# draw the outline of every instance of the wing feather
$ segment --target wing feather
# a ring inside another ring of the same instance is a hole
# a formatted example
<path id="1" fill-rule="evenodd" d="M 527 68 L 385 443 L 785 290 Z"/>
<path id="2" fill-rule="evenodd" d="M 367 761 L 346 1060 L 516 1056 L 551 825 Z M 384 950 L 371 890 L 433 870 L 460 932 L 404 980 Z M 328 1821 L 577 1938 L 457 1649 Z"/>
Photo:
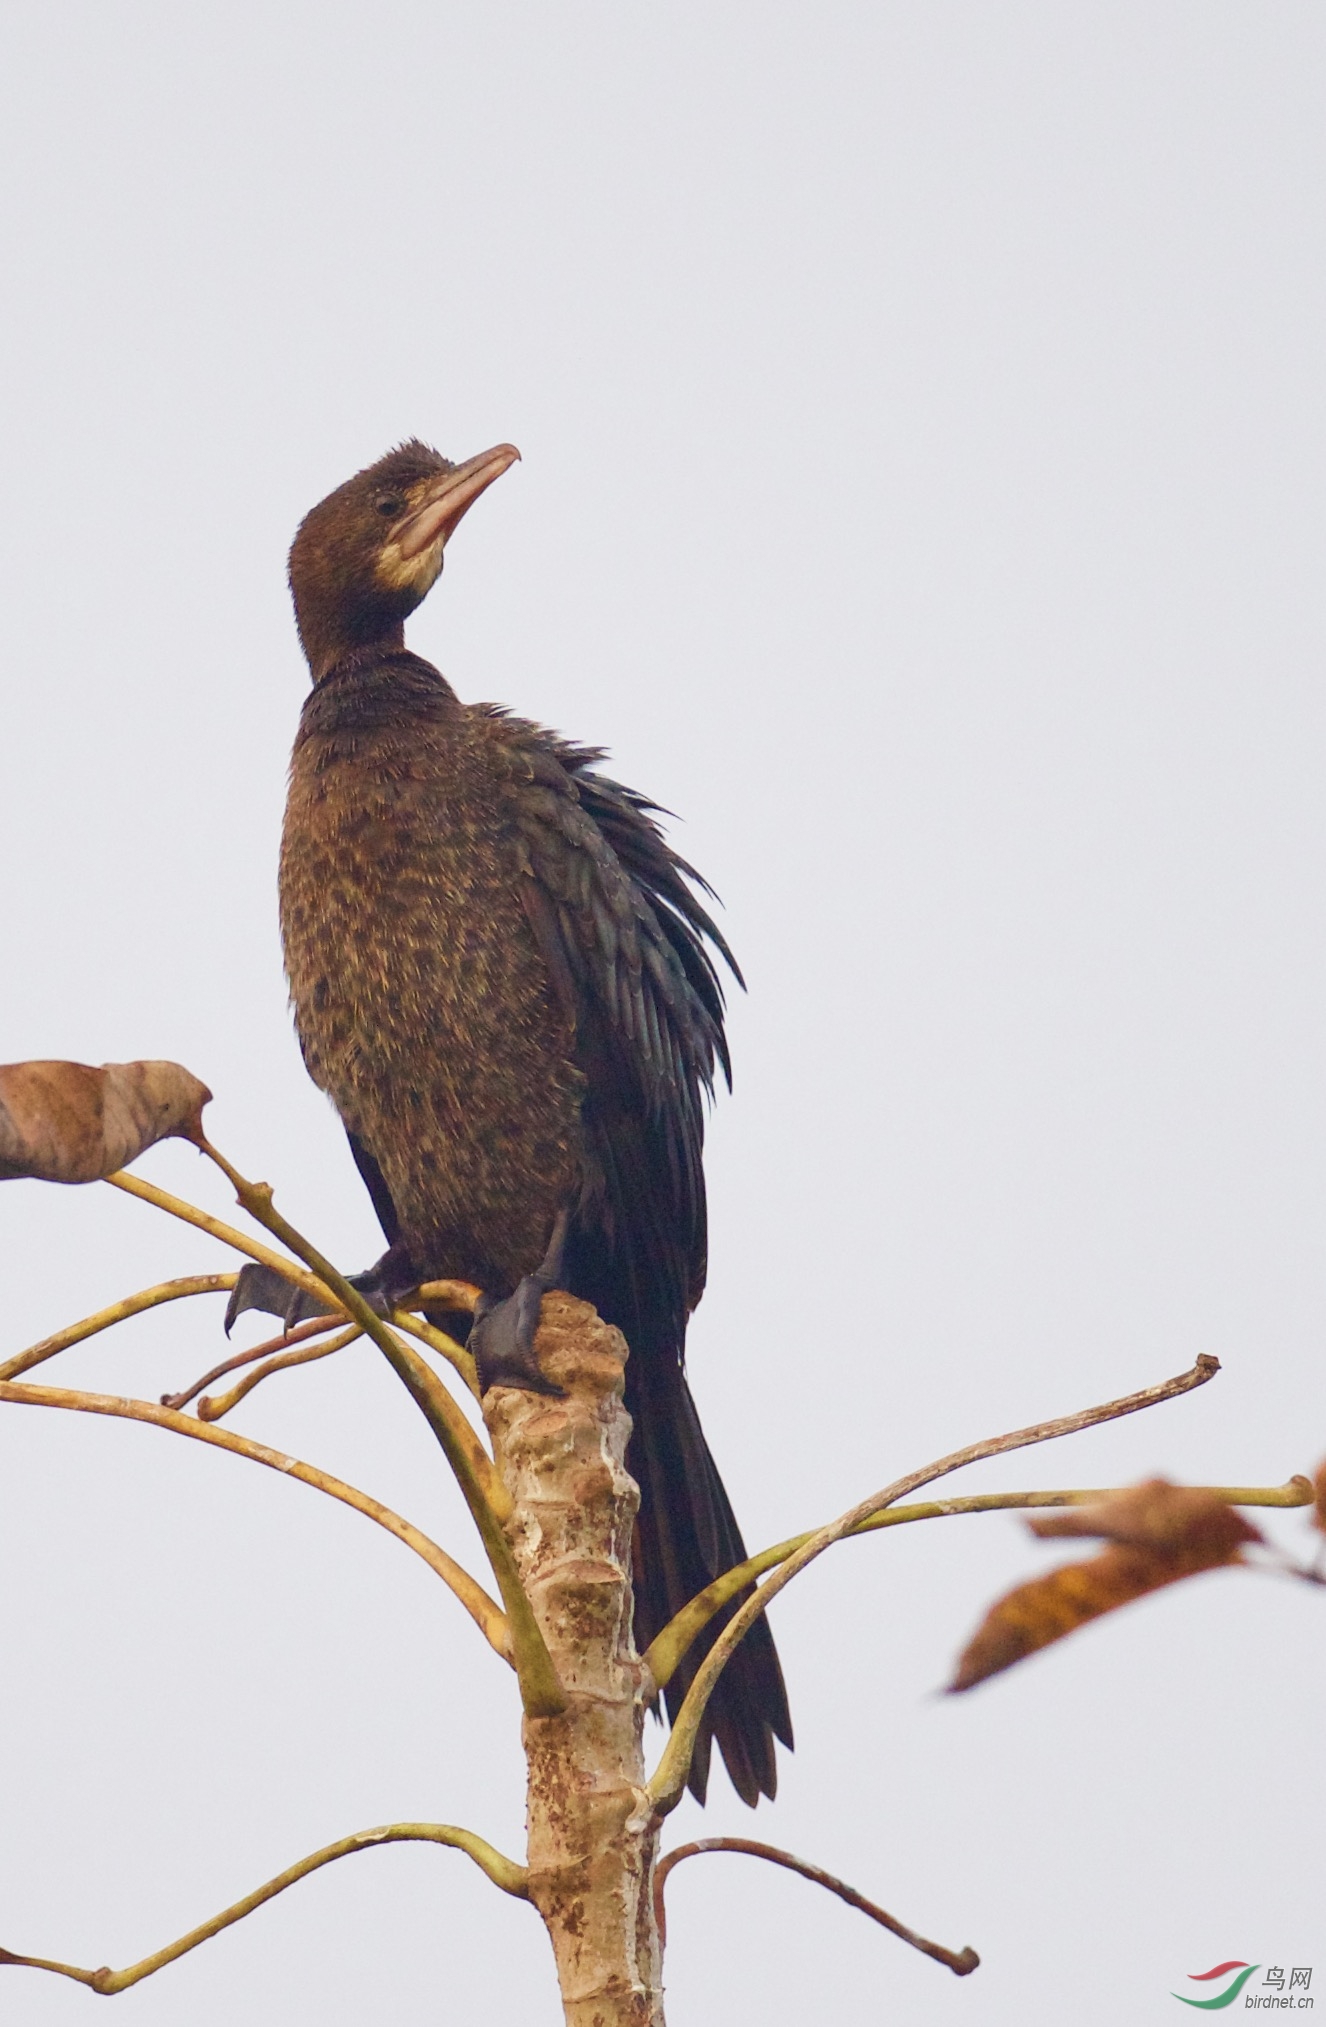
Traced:
<path id="1" fill-rule="evenodd" d="M 742 983 L 736 962 L 702 901 L 712 890 L 667 843 L 655 804 L 596 771 L 601 755 L 485 705 L 511 784 L 511 809 L 529 889 L 525 905 L 557 995 L 569 1001 L 577 1065 L 584 1077 L 585 1176 L 567 1242 L 564 1285 L 622 1328 L 628 1341 L 627 1402 L 635 1423 L 627 1463 L 641 1488 L 635 1597 L 637 1637 L 642 1647 L 691 1596 L 744 1555 L 739 1529 L 700 1427 L 683 1372 L 686 1322 L 704 1288 L 708 1240 L 702 1154 L 706 1106 L 717 1067 L 731 1084 L 719 961 Z M 703 1800 L 712 1729 L 738 1791 L 750 1804 L 776 1787 L 773 1737 L 791 1745 L 791 1725 L 772 1636 L 764 1619 L 757 1621 L 716 1688 L 692 1767 L 691 1786 Z M 665 1692 L 673 1716 L 712 1633 L 696 1646 Z"/>
<path id="2" fill-rule="evenodd" d="M 490 722 L 512 779 L 511 807 L 532 886 L 526 907 L 559 997 L 571 999 L 580 1067 L 587 1073 L 583 1120 L 591 1169 L 583 1211 L 611 1223 L 619 1278 L 630 1287 L 635 1334 L 663 1308 L 673 1357 L 680 1361 L 686 1316 L 703 1288 L 706 1242 L 702 1151 L 705 1107 L 717 1068 L 731 1081 L 718 958 L 740 983 L 740 971 L 701 898 L 712 890 L 670 846 L 658 822 L 659 806 L 596 770 L 601 755 L 491 707 L 477 707 Z"/>

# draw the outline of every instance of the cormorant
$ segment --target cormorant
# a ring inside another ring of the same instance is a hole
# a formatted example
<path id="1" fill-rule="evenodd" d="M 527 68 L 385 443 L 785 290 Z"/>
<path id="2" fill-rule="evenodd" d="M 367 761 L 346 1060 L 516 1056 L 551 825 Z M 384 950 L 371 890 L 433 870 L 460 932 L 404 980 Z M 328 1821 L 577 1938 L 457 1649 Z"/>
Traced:
<path id="1" fill-rule="evenodd" d="M 636 1633 L 641 1649 L 700 1588 L 747 1553 L 683 1374 L 685 1328 L 706 1280 L 703 1108 L 717 1062 L 731 1082 L 715 951 L 740 982 L 736 963 L 697 894 L 712 890 L 665 842 L 652 801 L 599 773 L 602 750 L 573 743 L 492 704 L 463 705 L 437 669 L 404 648 L 403 624 L 440 576 L 446 543 L 466 509 L 520 454 L 503 444 L 458 466 L 411 440 L 341 485 L 304 518 L 288 565 L 297 624 L 313 681 L 294 747 L 279 876 L 282 932 L 297 1030 L 310 1075 L 335 1103 L 390 1247 L 371 1278 L 386 1300 L 433 1278 L 466 1279 L 486 1292 L 471 1334 L 482 1383 L 543 1387 L 530 1350 L 541 1291 L 555 1285 L 592 1303 L 629 1343 L 625 1398 L 634 1424 L 626 1463 L 641 1490 L 635 1557 Z M 713 1732 L 738 1793 L 750 1805 L 776 1791 L 775 1737 L 792 1746 L 790 1718 L 772 1635 L 759 1618 L 718 1682 L 690 1779 L 703 1801 Z M 671 1716 L 720 1621 L 703 1637 L 665 1691 Z"/>

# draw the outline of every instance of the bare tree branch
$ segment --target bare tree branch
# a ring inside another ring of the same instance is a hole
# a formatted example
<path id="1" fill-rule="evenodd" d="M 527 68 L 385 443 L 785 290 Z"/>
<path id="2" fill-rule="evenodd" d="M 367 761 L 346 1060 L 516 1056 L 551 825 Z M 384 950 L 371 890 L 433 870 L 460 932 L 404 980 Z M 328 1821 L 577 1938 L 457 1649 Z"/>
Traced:
<path id="1" fill-rule="evenodd" d="M 207 1141 L 199 1145 L 230 1180 L 244 1209 L 313 1269 L 307 1273 L 268 1250 L 245 1242 L 246 1249 L 298 1285 L 307 1282 L 314 1293 L 328 1295 L 380 1347 L 423 1413 L 449 1460 L 474 1514 L 491 1557 L 490 1532 L 501 1542 L 499 1525 L 509 1509 L 507 1496 L 479 1439 L 436 1373 L 391 1331 L 362 1295 L 274 1207 L 270 1185 L 250 1183 Z M 162 1206 L 181 1216 L 195 1208 L 172 1198 Z M 197 1212 L 205 1227 L 228 1236 L 231 1229 Z M 243 1236 L 236 1233 L 227 1242 L 240 1243 Z M 150 1200 L 159 1201 L 166 1193 L 157 1191 Z"/>
<path id="2" fill-rule="evenodd" d="M 68 1348 L 149 1309 L 179 1299 L 200 1294 L 229 1291 L 239 1277 L 233 1273 L 184 1277 L 161 1283 L 137 1292 L 42 1340 L 0 1365 L 0 1380 L 13 1379 Z"/>
<path id="3" fill-rule="evenodd" d="M 320 1262 L 319 1271 L 312 1272 L 182 1199 L 122 1171 L 105 1178 L 111 1184 L 206 1232 L 279 1273 L 286 1280 L 359 1321 L 403 1379 L 439 1439 L 469 1499 L 468 1481 L 476 1480 L 480 1504 L 494 1509 L 498 1521 L 506 1517 L 506 1495 L 478 1438 L 432 1369 L 389 1331 L 361 1296 L 272 1206 L 270 1185 L 249 1183 L 205 1140 L 198 1145 L 231 1180 L 243 1207 L 302 1257 Z M 446 1282 L 440 1288 L 463 1299 L 470 1291 L 469 1284 Z M 485 1546 L 492 1557 L 494 1551 L 485 1534 Z"/>
<path id="4" fill-rule="evenodd" d="M 527 1899 L 525 1870 L 472 1832 L 450 1825 L 405 1822 L 385 1826 L 341 1839 L 291 1866 L 264 1885 L 176 1941 L 123 1970 L 89 1970 L 58 1961 L 25 1956 L 0 1949 L 0 1965 L 33 1968 L 65 1976 L 101 1995 L 114 1995 L 134 1985 L 226 1929 L 314 1871 L 345 1856 L 392 1842 L 430 1842 L 463 1850 L 498 1888 L 516 1898 Z"/>
<path id="5" fill-rule="evenodd" d="M 66 1409 L 138 1421 L 207 1443 L 273 1469 L 325 1493 L 370 1518 L 412 1548 L 450 1588 L 503 1659 L 512 1660 L 506 1617 L 494 1600 L 435 1542 L 379 1501 L 316 1467 L 230 1431 L 209 1425 L 161 1405 L 135 1399 L 9 1382 L 0 1383 L 0 1402 Z"/>
<path id="6" fill-rule="evenodd" d="M 685 1605 L 652 1642 L 643 1659 L 659 1689 L 665 1686 L 701 1629 L 734 1597 L 738 1596 L 752 1581 L 781 1564 L 813 1537 L 810 1530 L 754 1555 L 721 1575 Z M 974 1495 L 887 1508 L 858 1523 L 844 1538 L 857 1538 L 878 1530 L 922 1520 L 981 1512 L 1049 1508 L 1092 1503 L 1116 1496 L 1122 1488 L 1077 1488 Z M 1294 1508 L 1313 1503 L 1313 1486 L 1305 1476 L 1297 1474 L 1278 1487 L 1214 1486 L 1196 1488 L 1231 1506 Z"/>
<path id="7" fill-rule="evenodd" d="M 176 1393 L 161 1396 L 161 1405 L 182 1411 L 199 1394 L 216 1380 L 270 1354 L 335 1330 L 345 1322 L 339 1313 L 309 1319 L 293 1328 L 277 1334 L 257 1344 L 238 1351 L 212 1367 L 192 1384 Z"/>
<path id="8" fill-rule="evenodd" d="M 110 1183 L 163 1209 L 267 1265 L 319 1299 L 331 1299 L 377 1344 L 429 1423 L 451 1465 L 481 1537 L 503 1599 L 509 1639 L 526 1711 L 531 1716 L 558 1716 L 565 1708 L 565 1697 L 517 1572 L 501 1523 L 510 1512 L 510 1499 L 475 1433 L 433 1369 L 375 1313 L 359 1291 L 275 1209 L 270 1185 L 251 1183 L 201 1134 L 198 1147 L 228 1177 L 243 1208 L 305 1263 L 303 1269 L 182 1199 L 120 1171 L 106 1178 Z"/>
<path id="9" fill-rule="evenodd" d="M 217 1364 L 181 1392 L 161 1397 L 163 1405 L 181 1410 L 218 1379 L 262 1359 L 338 1329 L 344 1320 L 340 1312 L 308 1320 L 236 1353 Z M 473 1357 L 449 1335 L 409 1311 L 393 1310 L 389 1319 L 393 1326 L 415 1336 L 450 1362 L 473 1393 L 478 1394 Z M 262 1374 L 320 1358 L 363 1334 L 356 1323 L 350 1336 L 339 1337 L 335 1344 L 265 1367 Z M 420 1301 L 434 1300 L 437 1291 L 449 1296 L 454 1291 L 474 1292 L 465 1284 L 442 1282 L 420 1290 Z M 213 1402 L 211 1415 L 203 1419 L 214 1419 L 227 1412 L 250 1388 L 235 1389 L 223 1409 Z M 233 1286 L 237 1275 L 210 1278 Z M 0 1378 L 17 1376 L 0 1367 Z"/>
<path id="10" fill-rule="evenodd" d="M 755 1841 L 736 1837 L 720 1837 L 690 1842 L 674 1849 L 660 1860 L 654 1874 L 654 1907 L 661 1940 L 667 1940 L 663 1893 L 666 1879 L 675 1866 L 692 1856 L 723 1852 L 754 1856 L 783 1867 L 829 1890 L 921 1952 L 954 1971 L 957 1976 L 967 1976 L 979 1966 L 980 1958 L 970 1945 L 957 1954 L 919 1935 L 841 1880 L 779 1848 Z"/>
<path id="11" fill-rule="evenodd" d="M 118 1171 L 104 1178 L 112 1186 L 153 1205 L 219 1240 L 249 1258 L 271 1267 L 294 1285 L 315 1297 L 326 1298 L 329 1292 L 325 1285 L 296 1261 L 279 1254 L 190 1203 L 140 1178 L 123 1171 Z M 338 1300 L 328 1300 L 328 1309 L 342 1307 Z"/>
<path id="12" fill-rule="evenodd" d="M 482 1292 L 475 1284 L 451 1279 L 440 1279 L 423 1283 L 418 1291 L 420 1303 L 425 1306 L 434 1306 L 461 1312 L 473 1312 L 480 1298 Z"/>
<path id="13" fill-rule="evenodd" d="M 218 1422 L 265 1379 L 275 1373 L 325 1358 L 362 1338 L 363 1334 L 357 1323 L 351 1323 L 326 1341 L 308 1343 L 267 1360 L 248 1373 L 225 1393 L 215 1398 L 204 1395 L 197 1404 L 196 1413 L 205 1422 Z"/>
<path id="14" fill-rule="evenodd" d="M 480 1398 L 480 1390 L 474 1358 L 468 1349 L 426 1319 L 410 1311 L 393 1309 L 390 1320 L 395 1327 L 417 1338 L 449 1362 L 457 1372 L 477 1402 Z M 432 1301 L 431 1288 L 427 1286 L 419 1290 L 418 1299 L 421 1304 Z M 444 1287 L 449 1284 L 435 1284 Z"/>
<path id="15" fill-rule="evenodd" d="M 757 1589 L 723 1629 L 697 1671 L 674 1722 L 664 1753 L 647 1789 L 657 1814 L 666 1816 L 682 1797 L 699 1724 L 720 1673 L 752 1622 L 789 1582 L 829 1547 L 874 1515 L 925 1484 L 979 1460 L 1070 1434 L 1167 1401 L 1209 1381 L 1220 1369 L 1216 1358 L 1203 1354 L 1187 1372 L 1131 1395 L 1057 1419 L 973 1443 L 907 1475 L 853 1507 L 805 1541 Z"/>
<path id="16" fill-rule="evenodd" d="M 385 1324 L 353 1285 L 275 1209 L 270 1185 L 250 1182 L 209 1142 L 200 1137 L 199 1146 L 229 1179 L 244 1210 L 295 1253 L 382 1351 L 428 1421 L 453 1470 L 482 1539 L 505 1606 L 522 1701 L 529 1716 L 557 1716 L 566 1709 L 566 1699 L 527 1596 L 521 1584 L 501 1522 L 510 1514 L 510 1496 L 462 1412 L 431 1366 Z"/>

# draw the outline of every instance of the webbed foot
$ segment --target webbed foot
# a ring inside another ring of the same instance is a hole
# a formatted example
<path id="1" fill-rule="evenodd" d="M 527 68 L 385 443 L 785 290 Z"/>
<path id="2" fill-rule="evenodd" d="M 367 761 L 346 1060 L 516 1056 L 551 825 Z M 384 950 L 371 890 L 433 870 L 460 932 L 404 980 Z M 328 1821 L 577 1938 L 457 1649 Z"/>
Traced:
<path id="1" fill-rule="evenodd" d="M 542 1297 L 559 1283 L 569 1219 L 565 1211 L 558 1214 L 546 1255 L 538 1270 L 522 1278 L 511 1295 L 501 1299 L 485 1294 L 478 1299 L 468 1346 L 474 1356 L 481 1394 L 498 1385 L 559 1397 L 565 1392 L 544 1377 L 535 1358 L 534 1341 L 539 1326 Z"/>

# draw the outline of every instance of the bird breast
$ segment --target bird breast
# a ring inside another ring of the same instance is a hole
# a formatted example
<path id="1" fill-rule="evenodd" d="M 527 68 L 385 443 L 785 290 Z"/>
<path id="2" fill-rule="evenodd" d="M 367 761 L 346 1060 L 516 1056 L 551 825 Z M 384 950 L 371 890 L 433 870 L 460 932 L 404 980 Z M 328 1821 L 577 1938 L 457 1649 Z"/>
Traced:
<path id="1" fill-rule="evenodd" d="M 522 860 L 496 728 L 459 707 L 447 692 L 451 709 L 370 714 L 309 709 L 293 759 L 281 859 L 281 930 L 297 1030 L 310 1072 L 382 1171 L 405 1237 L 421 1275 L 455 1275 L 499 1292 L 538 1265 L 557 1209 L 571 1201 L 581 1180 L 580 1091 L 567 1012 L 554 994 L 521 897 Z"/>

